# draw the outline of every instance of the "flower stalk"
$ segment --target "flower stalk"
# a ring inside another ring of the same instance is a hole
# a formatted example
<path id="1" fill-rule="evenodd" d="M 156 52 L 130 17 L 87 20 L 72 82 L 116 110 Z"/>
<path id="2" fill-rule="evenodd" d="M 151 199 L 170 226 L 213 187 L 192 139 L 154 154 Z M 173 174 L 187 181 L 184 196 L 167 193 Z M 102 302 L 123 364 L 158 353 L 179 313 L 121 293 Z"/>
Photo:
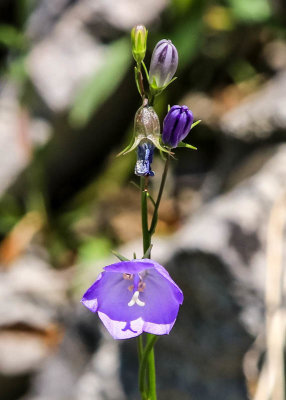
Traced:
<path id="1" fill-rule="evenodd" d="M 152 219 L 149 231 L 151 238 L 155 231 L 158 219 L 158 212 L 163 192 L 164 189 L 167 176 L 170 159 L 170 154 L 167 154 L 167 158 L 166 159 L 163 173 L 157 198 L 155 205 Z"/>
<path id="2" fill-rule="evenodd" d="M 138 25 L 133 28 L 131 35 L 132 45 L 132 53 L 136 63 L 135 70 L 135 80 L 138 91 L 142 99 L 142 104 L 136 112 L 134 120 L 134 133 L 131 143 L 118 155 L 123 155 L 136 149 L 137 157 L 134 173 L 140 177 L 141 218 L 143 257 L 138 259 L 135 254 L 132 260 L 114 252 L 119 262 L 106 266 L 89 289 L 83 294 L 82 303 L 91 311 L 97 314 L 114 339 L 128 339 L 137 336 L 137 345 L 139 365 L 139 388 L 142 400 L 157 400 L 154 346 L 159 336 L 168 334 L 172 328 L 176 320 L 179 308 L 183 301 L 183 294 L 181 290 L 172 279 L 165 268 L 151 258 L 152 238 L 157 226 L 159 209 L 166 181 L 170 159 L 172 149 L 177 147 L 196 148 L 182 141 L 190 131 L 199 121 L 193 123 L 193 117 L 191 111 L 185 106 L 173 106 L 164 120 L 163 131 L 161 136 L 159 118 L 153 107 L 154 100 L 172 81 L 178 65 L 178 55 L 175 47 L 170 40 L 164 39 L 157 44 L 153 53 L 149 73 L 143 61 L 145 56 L 148 30 L 142 25 Z M 161 154 L 166 153 L 165 164 L 156 201 L 152 197 L 148 190 L 149 178 L 155 175 L 151 167 L 153 159 L 153 154 L 156 147 Z M 148 215 L 148 199 L 151 200 L 153 212 L 149 222 Z M 142 65 L 150 88 L 145 91 L 142 69 Z"/>
<path id="3" fill-rule="evenodd" d="M 156 373 L 155 366 L 154 345 L 158 338 L 158 336 L 147 333 L 147 343 L 142 356 L 139 351 L 138 356 L 140 365 L 139 368 L 139 387 L 142 398 L 142 400 L 157 400 L 156 391 Z M 147 201 L 148 195 L 148 177 L 141 177 L 140 183 L 141 191 L 141 215 L 142 227 L 143 249 L 144 255 L 148 250 L 150 248 L 152 237 L 155 231 L 158 219 L 158 213 L 161 200 L 167 176 L 169 163 L 170 159 L 170 155 L 168 153 L 166 160 L 164 169 L 156 202 L 154 208 L 153 215 L 151 221 L 150 228 L 148 228 L 148 205 Z M 146 397 L 146 371 L 148 371 L 148 382 L 149 396 Z M 138 337 L 138 350 L 140 347 L 140 337 Z M 151 255 L 149 251 L 149 259 Z"/>

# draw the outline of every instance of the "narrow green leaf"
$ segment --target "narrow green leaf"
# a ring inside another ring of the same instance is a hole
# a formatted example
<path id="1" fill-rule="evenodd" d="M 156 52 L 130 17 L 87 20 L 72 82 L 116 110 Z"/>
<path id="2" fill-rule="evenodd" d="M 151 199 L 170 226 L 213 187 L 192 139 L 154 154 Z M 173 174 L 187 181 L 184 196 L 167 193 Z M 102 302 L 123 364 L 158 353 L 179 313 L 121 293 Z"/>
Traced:
<path id="1" fill-rule="evenodd" d="M 128 68 L 131 60 L 129 40 L 126 38 L 122 38 L 112 43 L 109 47 L 105 62 L 101 69 L 93 74 L 87 83 L 79 93 L 70 112 L 69 118 L 72 125 L 79 127 L 84 126 L 98 107 L 105 102 L 108 97 L 113 93 L 119 84 Z"/>
<path id="2" fill-rule="evenodd" d="M 130 261 L 130 260 L 117 252 L 113 250 L 112 253 L 121 261 Z"/>
<path id="3" fill-rule="evenodd" d="M 154 207 L 156 203 L 155 202 L 155 201 L 149 192 L 147 190 L 147 196 L 150 200 L 152 203 Z"/>

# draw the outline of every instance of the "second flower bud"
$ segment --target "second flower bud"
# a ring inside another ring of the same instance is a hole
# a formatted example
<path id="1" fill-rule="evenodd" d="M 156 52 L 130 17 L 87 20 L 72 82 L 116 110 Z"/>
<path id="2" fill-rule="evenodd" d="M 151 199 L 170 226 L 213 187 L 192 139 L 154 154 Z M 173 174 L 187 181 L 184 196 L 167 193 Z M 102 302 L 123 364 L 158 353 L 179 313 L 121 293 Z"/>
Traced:
<path id="1" fill-rule="evenodd" d="M 178 55 L 176 47 L 172 44 L 171 40 L 162 39 L 164 40 L 159 41 L 154 49 L 151 60 L 149 75 L 149 81 L 151 89 L 156 92 L 158 89 L 162 90 L 172 79 L 177 69 L 178 63 Z"/>

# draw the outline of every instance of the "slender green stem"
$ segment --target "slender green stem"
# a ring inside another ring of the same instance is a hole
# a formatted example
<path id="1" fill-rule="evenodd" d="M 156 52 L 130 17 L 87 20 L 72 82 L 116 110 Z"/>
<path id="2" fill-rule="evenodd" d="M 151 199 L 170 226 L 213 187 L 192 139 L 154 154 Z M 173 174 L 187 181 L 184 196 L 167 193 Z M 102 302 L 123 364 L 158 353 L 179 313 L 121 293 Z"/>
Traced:
<path id="1" fill-rule="evenodd" d="M 143 80 L 143 76 L 141 70 L 141 64 L 139 63 L 137 63 L 136 73 L 137 73 L 136 81 L 138 84 L 139 88 L 139 92 L 142 98 L 143 100 L 145 96 L 145 92 Z"/>
<path id="2" fill-rule="evenodd" d="M 141 177 L 140 181 L 141 193 L 141 219 L 142 225 L 143 245 L 143 253 L 144 255 L 150 246 L 151 242 L 151 235 L 149 234 L 148 227 L 148 215 L 147 194 L 147 183 L 146 179 L 149 179 L 146 177 Z"/>
<path id="3" fill-rule="evenodd" d="M 156 376 L 154 354 L 153 346 L 157 337 L 153 335 L 147 334 L 147 343 L 140 363 L 139 376 L 139 386 L 141 395 L 143 400 L 151 399 L 156 400 Z M 147 196 L 148 192 L 147 189 L 148 182 L 148 178 L 141 177 L 140 185 L 141 189 L 141 208 L 142 224 L 143 246 L 143 253 L 146 254 L 151 244 L 151 236 L 148 230 L 148 211 Z M 149 394 L 147 396 L 146 385 L 146 372 L 148 369 L 148 390 Z"/>
<path id="4" fill-rule="evenodd" d="M 157 198 L 155 205 L 150 227 L 149 232 L 150 238 L 154 234 L 156 227 L 158 219 L 158 211 L 160 204 L 164 188 L 167 176 L 170 158 L 170 156 L 168 153 L 166 160 L 164 170 L 162 176 L 161 182 Z"/>
<path id="5" fill-rule="evenodd" d="M 145 64 L 143 60 L 142 63 L 146 76 L 146 77 L 149 82 L 149 75 Z"/>
<path id="6" fill-rule="evenodd" d="M 156 391 L 156 376 L 155 363 L 154 350 L 153 346 L 158 338 L 157 335 L 147 334 L 147 342 L 143 354 L 139 352 L 140 367 L 139 370 L 139 387 L 142 398 L 142 400 L 157 400 Z M 149 230 L 148 229 L 148 206 L 147 202 L 148 192 L 148 178 L 141 177 L 140 183 L 141 193 L 141 212 L 142 224 L 143 246 L 143 252 L 145 255 L 151 244 L 151 240 L 152 236 L 155 231 L 158 219 L 158 212 L 164 188 L 167 176 L 170 157 L 168 154 L 166 161 L 156 202 L 154 207 L 154 211 Z M 146 392 L 146 371 L 148 374 L 148 396 Z"/>
<path id="7" fill-rule="evenodd" d="M 143 354 L 140 365 L 139 372 L 139 387 L 142 399 L 156 400 L 156 385 L 155 372 L 154 353 L 153 349 L 154 345 L 158 339 L 158 336 L 150 334 L 148 334 L 147 343 L 145 348 Z M 146 375 L 146 370 L 147 364 L 148 362 L 149 380 L 149 395 L 146 397 L 145 385 L 146 381 L 145 379 Z M 150 379 L 150 370 L 149 361 L 151 352 L 153 355 L 152 379 Z"/>
<path id="8" fill-rule="evenodd" d="M 143 342 L 142 335 L 141 335 L 137 337 L 137 348 L 138 354 L 139 364 L 141 364 L 143 353 L 144 348 L 143 347 Z"/>
<path id="9" fill-rule="evenodd" d="M 156 373 L 155 364 L 154 345 L 157 340 L 158 340 L 158 336 L 151 334 L 147 333 L 147 343 L 146 347 L 147 349 L 150 344 L 150 349 L 148 353 L 147 361 L 148 365 L 149 391 L 149 396 L 150 400 L 155 400 L 157 399 L 156 390 Z"/>

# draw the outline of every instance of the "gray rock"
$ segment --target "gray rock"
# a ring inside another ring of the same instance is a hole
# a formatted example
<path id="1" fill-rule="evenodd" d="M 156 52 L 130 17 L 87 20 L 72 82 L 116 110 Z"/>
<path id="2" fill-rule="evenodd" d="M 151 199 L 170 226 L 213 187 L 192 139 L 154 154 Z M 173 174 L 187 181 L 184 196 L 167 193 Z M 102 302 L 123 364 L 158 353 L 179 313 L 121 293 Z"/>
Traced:
<path id="1" fill-rule="evenodd" d="M 220 124 L 222 131 L 235 137 L 246 141 L 264 139 L 268 137 L 277 130 L 285 129 L 286 125 L 286 71 L 280 72 L 259 90 L 256 93 L 249 96 L 239 105 L 224 115 Z"/>
<path id="2" fill-rule="evenodd" d="M 245 378 L 242 367 L 245 354 L 256 336 L 264 331 L 264 284 L 266 264 L 265 255 L 266 232 L 270 210 L 274 202 L 285 190 L 283 185 L 286 180 L 286 144 L 268 151 L 261 166 L 225 193 L 202 207 L 186 221 L 182 229 L 170 239 L 155 238 L 152 257 L 168 268 L 172 276 L 184 292 L 185 300 L 170 336 L 160 338 L 156 346 L 156 360 L 158 379 L 158 399 L 174 399 L 214 400 L 218 399 L 247 400 L 248 396 Z M 35 381 L 37 390 L 32 397 L 28 397 L 24 400 L 64 400 L 69 398 L 78 399 L 138 399 L 136 341 L 113 342 L 101 325 L 98 317 L 80 307 L 75 314 L 70 314 L 74 324 L 68 324 L 65 338 L 57 355 L 49 360 Z M 121 248 L 120 253 L 131 256 L 134 251 L 141 255 L 141 242 L 136 242 Z M 85 278 L 85 287 L 93 281 L 97 274 L 98 262 Z M 100 263 L 101 267 L 115 261 L 110 259 Z M 93 337 L 93 345 L 87 345 Z"/>
<path id="3" fill-rule="evenodd" d="M 0 146 L 1 150 L 0 167 L 0 195 L 2 195 L 14 182 L 18 176 L 25 168 L 29 164 L 32 148 L 44 145 L 50 137 L 50 128 L 45 120 L 38 118 L 31 118 L 26 111 L 20 107 L 19 97 L 20 93 L 20 88 L 11 82 L 3 81 L 1 83 L 0 102 Z"/>
<path id="4" fill-rule="evenodd" d="M 101 37 L 105 38 L 109 35 L 109 40 L 118 37 L 118 31 L 128 31 L 137 23 L 151 23 L 163 10 L 167 3 L 166 0 L 160 0 L 155 3 L 151 0 L 142 1 L 138 0 L 124 0 L 119 2 L 115 0 L 104 1 L 82 0 L 70 6 L 68 0 L 60 0 L 47 1 L 43 0 L 32 14 L 28 28 L 28 35 L 32 38 L 42 38 L 32 49 L 27 62 L 29 74 L 42 99 L 52 110 L 58 112 L 68 109 L 73 102 L 76 94 L 83 86 L 91 76 L 95 75 L 100 68 L 104 66 L 109 46 L 101 43 Z"/>
<path id="5" fill-rule="evenodd" d="M 26 254 L 11 265 L 0 270 L 0 374 L 13 376 L 14 375 L 25 374 L 35 370 L 48 354 L 52 344 L 49 340 L 59 336 L 56 325 L 59 319 L 59 310 L 66 302 L 65 292 L 67 286 L 63 276 L 50 268 L 49 264 L 32 254 Z"/>
<path id="6" fill-rule="evenodd" d="M 248 398 L 245 379 L 242 368 L 244 356 L 258 334 L 262 335 L 265 331 L 264 312 L 264 299 L 266 264 L 266 234 L 270 212 L 274 203 L 285 191 L 286 169 L 286 146 L 282 145 L 267 152 L 263 165 L 227 192 L 204 206 L 185 222 L 184 227 L 175 235 L 168 240 L 155 239 L 152 257 L 168 268 L 172 276 L 183 290 L 185 299 L 174 328 L 170 336 L 159 340 L 156 353 L 157 359 L 159 398 L 167 398 L 170 389 L 173 397 L 205 400 L 222 399 L 231 399 L 244 400 Z M 134 249 L 140 255 L 140 243 L 121 250 L 122 254 L 130 255 Z M 135 374 L 128 378 L 130 395 L 136 394 L 136 386 L 130 389 L 130 382 L 135 380 Z M 129 345 L 124 343 L 123 358 L 127 358 Z M 123 369 L 123 376 L 127 379 L 128 375 Z"/>

